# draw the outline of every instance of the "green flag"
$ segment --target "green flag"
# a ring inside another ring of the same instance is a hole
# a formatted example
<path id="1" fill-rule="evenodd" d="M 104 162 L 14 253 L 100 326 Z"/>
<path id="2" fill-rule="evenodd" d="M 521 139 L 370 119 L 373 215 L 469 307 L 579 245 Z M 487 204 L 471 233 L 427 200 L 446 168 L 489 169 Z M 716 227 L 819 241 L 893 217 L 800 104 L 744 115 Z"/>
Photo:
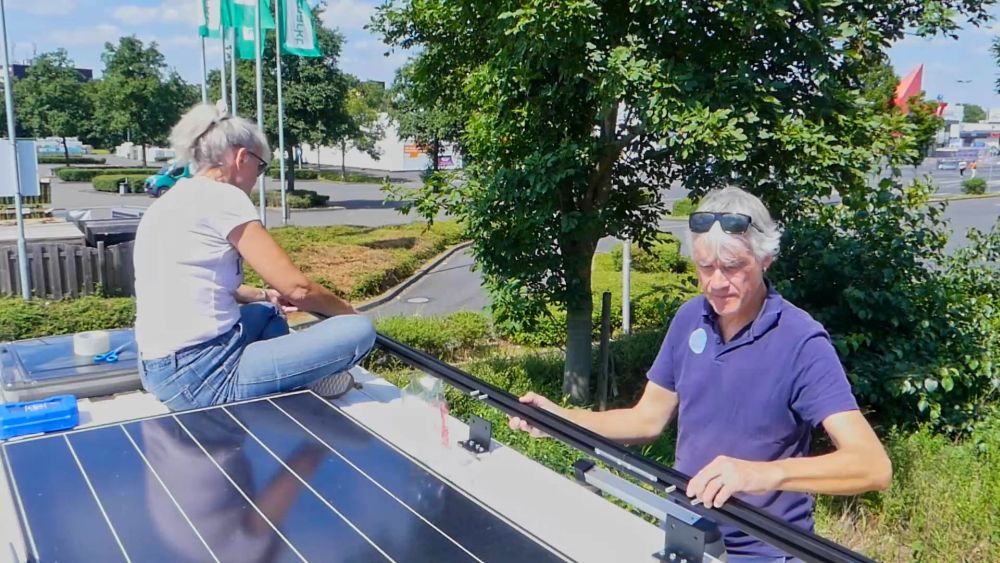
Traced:
<path id="1" fill-rule="evenodd" d="M 199 36 L 206 38 L 220 39 L 221 35 L 221 10 L 222 0 L 202 0 L 202 14 L 201 24 L 199 27 Z"/>
<path id="2" fill-rule="evenodd" d="M 274 19 L 271 12 L 269 0 L 227 0 L 222 0 L 221 19 L 222 26 L 226 29 L 235 29 L 236 40 L 235 45 L 237 57 L 241 59 L 254 59 L 256 55 L 254 48 L 256 47 L 262 53 L 266 42 L 255 40 L 255 13 L 258 1 L 260 5 L 261 29 L 263 34 L 264 30 L 275 28 Z"/>
<path id="3" fill-rule="evenodd" d="M 279 0 L 279 18 L 281 25 L 279 29 L 282 52 L 303 57 L 318 57 L 322 56 L 317 39 L 312 12 L 306 0 Z"/>

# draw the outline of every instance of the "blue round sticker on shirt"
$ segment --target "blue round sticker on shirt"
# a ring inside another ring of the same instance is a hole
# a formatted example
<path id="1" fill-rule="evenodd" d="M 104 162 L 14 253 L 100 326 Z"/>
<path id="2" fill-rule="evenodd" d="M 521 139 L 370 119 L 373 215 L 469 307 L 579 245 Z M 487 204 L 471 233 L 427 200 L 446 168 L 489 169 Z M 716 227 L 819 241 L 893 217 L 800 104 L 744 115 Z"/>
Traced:
<path id="1" fill-rule="evenodd" d="M 702 328 L 698 328 L 689 335 L 689 346 L 692 351 L 697 354 L 701 354 L 704 350 L 707 342 L 707 332 Z"/>

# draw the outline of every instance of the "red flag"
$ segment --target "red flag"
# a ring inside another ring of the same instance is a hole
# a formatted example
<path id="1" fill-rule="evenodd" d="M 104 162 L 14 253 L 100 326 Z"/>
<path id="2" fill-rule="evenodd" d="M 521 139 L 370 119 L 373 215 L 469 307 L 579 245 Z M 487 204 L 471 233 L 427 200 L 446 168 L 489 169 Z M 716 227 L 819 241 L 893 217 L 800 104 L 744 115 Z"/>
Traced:
<path id="1" fill-rule="evenodd" d="M 940 101 L 938 105 L 934 115 L 940 118 L 943 118 L 944 112 L 948 104 L 947 105 L 947 102 Z"/>
<path id="2" fill-rule="evenodd" d="M 904 114 L 909 113 L 909 108 L 907 102 L 910 98 L 919 94 L 922 90 L 922 77 L 923 65 L 921 64 L 903 79 L 900 82 L 896 89 L 894 103 Z"/>

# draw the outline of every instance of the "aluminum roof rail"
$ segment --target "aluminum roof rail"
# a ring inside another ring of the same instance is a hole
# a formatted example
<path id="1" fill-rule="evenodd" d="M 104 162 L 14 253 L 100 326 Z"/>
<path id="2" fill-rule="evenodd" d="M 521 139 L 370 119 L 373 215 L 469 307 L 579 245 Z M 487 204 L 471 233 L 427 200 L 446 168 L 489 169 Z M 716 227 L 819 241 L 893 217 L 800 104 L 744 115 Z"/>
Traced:
<path id="1" fill-rule="evenodd" d="M 735 527 L 794 556 L 810 562 L 872 562 L 873 560 L 818 535 L 803 531 L 765 512 L 738 499 L 730 499 L 721 508 L 707 508 L 684 495 L 689 479 L 686 475 L 649 460 L 625 447 L 551 413 L 521 404 L 516 397 L 432 356 L 409 347 L 379 333 L 375 343 L 384 351 L 410 365 L 436 377 L 509 415 L 520 417 L 551 436 L 653 486 L 679 505 L 715 522 Z"/>

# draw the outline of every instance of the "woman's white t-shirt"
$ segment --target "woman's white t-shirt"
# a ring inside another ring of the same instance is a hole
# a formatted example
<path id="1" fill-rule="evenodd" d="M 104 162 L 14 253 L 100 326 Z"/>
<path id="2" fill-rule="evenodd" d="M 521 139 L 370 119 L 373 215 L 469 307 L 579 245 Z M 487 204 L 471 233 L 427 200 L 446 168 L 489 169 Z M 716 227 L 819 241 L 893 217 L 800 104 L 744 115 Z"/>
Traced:
<path id="1" fill-rule="evenodd" d="M 141 219 L 135 239 L 134 260 L 137 317 L 135 331 L 138 349 L 143 359 L 160 358 L 187 347 L 207 341 L 228 331 L 239 321 L 240 314 L 234 291 L 243 283 L 242 259 L 227 237 L 236 227 L 258 219 L 258 214 L 247 194 L 235 186 L 199 176 L 180 180 L 150 207 Z"/>

